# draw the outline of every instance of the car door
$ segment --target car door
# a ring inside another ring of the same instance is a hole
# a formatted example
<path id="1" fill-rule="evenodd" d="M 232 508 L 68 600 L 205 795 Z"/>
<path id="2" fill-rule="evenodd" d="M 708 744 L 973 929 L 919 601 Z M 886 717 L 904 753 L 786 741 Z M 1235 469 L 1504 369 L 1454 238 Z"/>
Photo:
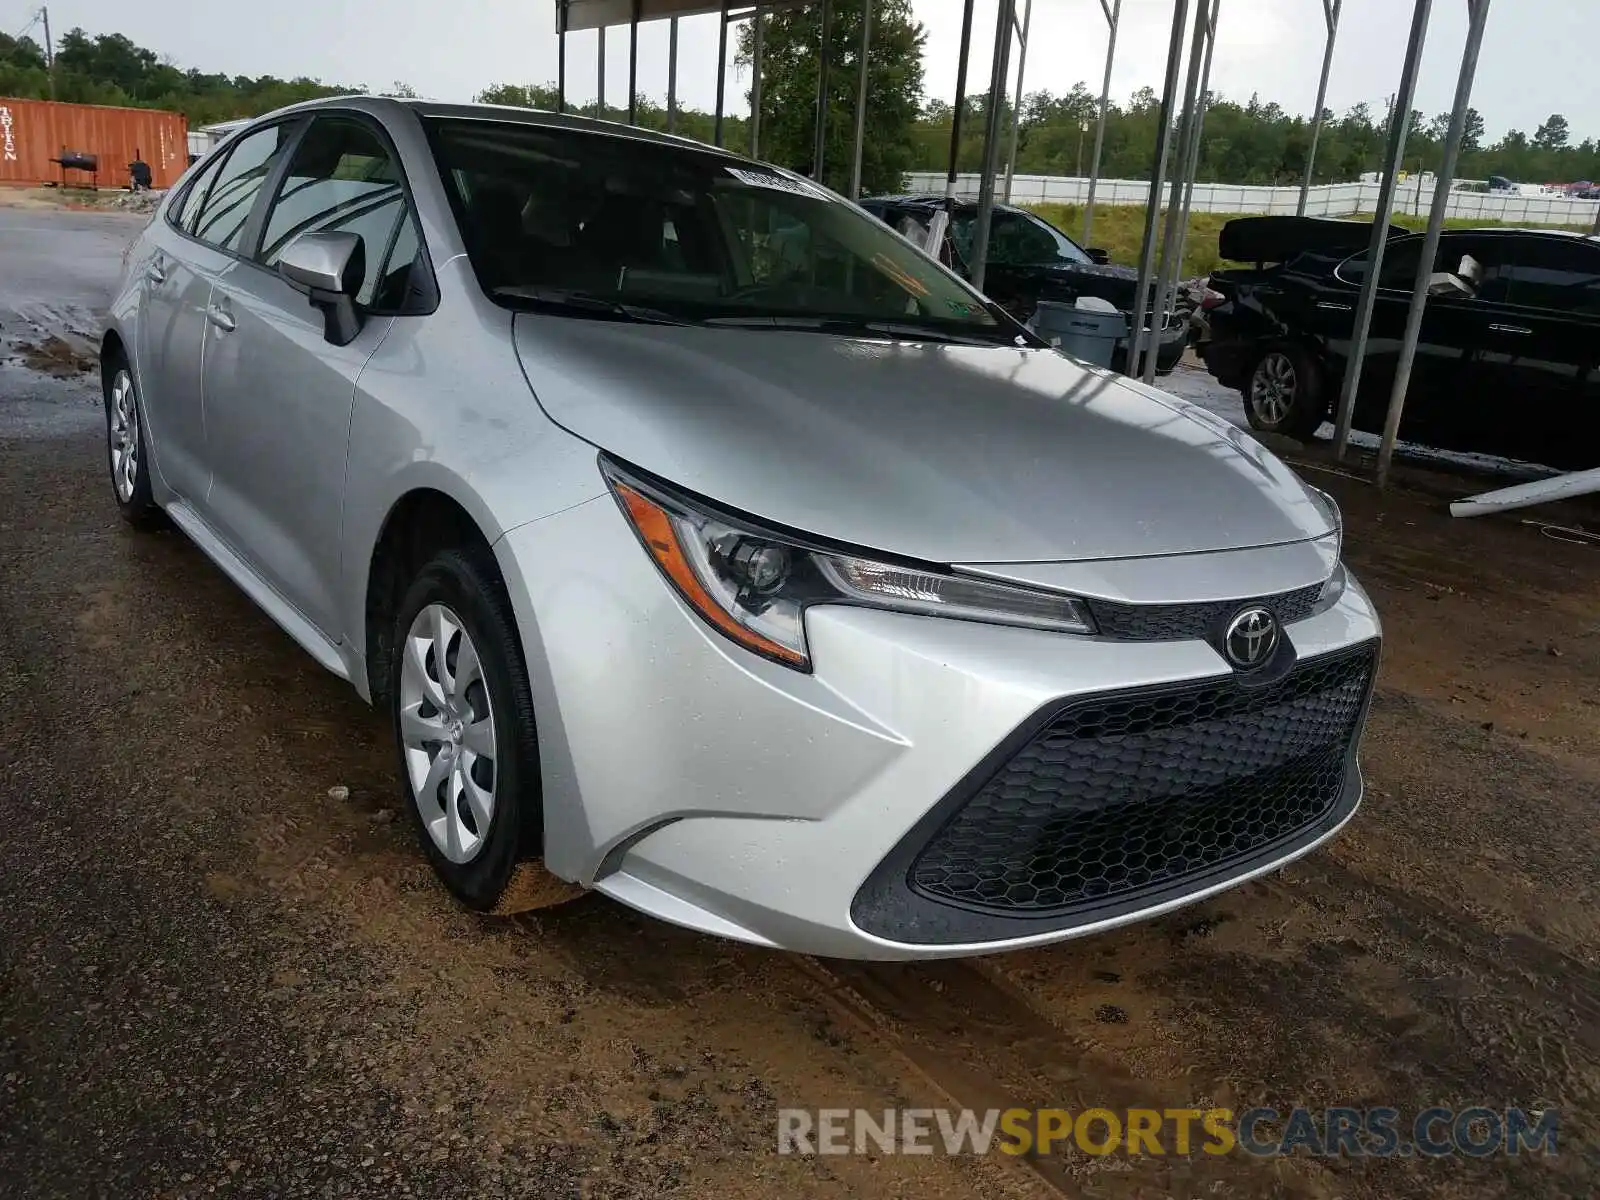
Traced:
<path id="1" fill-rule="evenodd" d="M 1579 469 L 1600 465 L 1600 246 L 1588 239 L 1544 234 L 1502 235 L 1505 253 L 1498 272 L 1501 282 L 1484 317 L 1483 352 L 1491 385 L 1485 390 L 1472 427 L 1464 432 L 1477 450 L 1533 460 L 1551 465 Z"/>
<path id="2" fill-rule="evenodd" d="M 195 177 L 168 216 L 152 232 L 153 251 L 135 268 L 144 271 L 143 294 L 135 353 L 151 436 L 163 481 L 187 502 L 202 510 L 210 471 L 202 387 L 203 362 L 213 282 L 235 259 L 263 179 L 283 146 L 289 129 L 275 124 L 248 134 L 220 153 L 217 161 Z"/>
<path id="3" fill-rule="evenodd" d="M 385 335 L 405 297 L 404 269 L 418 254 L 416 226 L 392 148 L 376 124 L 355 115 L 318 115 L 310 124 L 277 179 L 250 257 L 231 264 L 216 281 L 211 305 L 222 321 L 209 332 L 202 381 L 213 470 L 207 506 L 219 532 L 299 614 L 337 641 L 336 600 L 345 462 L 356 379 Z M 325 339 L 323 313 L 277 271 L 278 258 L 297 236 L 312 231 L 352 231 L 362 236 L 366 275 L 355 301 L 364 323 L 355 339 L 338 347 Z"/>
<path id="4" fill-rule="evenodd" d="M 1379 284 L 1376 290 L 1353 426 L 1374 433 L 1382 430 L 1392 392 L 1423 243 L 1420 234 L 1396 239 L 1386 246 Z M 1407 391 L 1403 437 L 1422 429 L 1436 405 L 1451 400 L 1462 362 L 1474 344 L 1471 316 L 1434 298 L 1426 305 Z M 1345 260 L 1334 274 L 1340 288 L 1313 289 L 1307 296 L 1305 317 L 1312 331 L 1325 341 L 1329 356 L 1329 378 L 1324 382 L 1335 406 L 1347 367 L 1359 290 L 1366 273 L 1366 253 Z M 1458 251 L 1442 241 L 1437 262 Z"/>

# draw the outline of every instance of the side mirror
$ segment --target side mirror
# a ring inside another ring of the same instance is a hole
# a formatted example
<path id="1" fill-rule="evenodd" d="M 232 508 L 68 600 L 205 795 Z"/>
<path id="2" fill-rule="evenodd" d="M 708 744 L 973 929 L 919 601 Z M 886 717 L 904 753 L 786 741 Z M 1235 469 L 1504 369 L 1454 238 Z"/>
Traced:
<path id="1" fill-rule="evenodd" d="M 1105 265 L 1109 263 L 1110 259 L 1110 254 L 1108 250 L 1096 247 L 1086 248 L 1086 252 L 1092 263 L 1099 265 Z"/>
<path id="2" fill-rule="evenodd" d="M 365 251 L 362 236 L 352 232 L 308 232 L 298 236 L 286 246 L 277 264 L 280 274 L 293 285 L 308 292 L 311 305 L 324 311 L 324 338 L 333 345 L 343 346 L 355 339 L 362 324 L 354 299 L 365 277 Z"/>

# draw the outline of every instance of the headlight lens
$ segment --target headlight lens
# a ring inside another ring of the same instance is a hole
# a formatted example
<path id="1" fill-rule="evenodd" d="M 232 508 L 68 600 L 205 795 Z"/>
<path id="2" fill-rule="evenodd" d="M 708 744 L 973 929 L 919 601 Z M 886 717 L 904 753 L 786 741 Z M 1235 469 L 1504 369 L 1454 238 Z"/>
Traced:
<path id="1" fill-rule="evenodd" d="M 622 508 L 647 551 L 685 601 L 710 624 L 745 648 L 799 670 L 811 669 L 802 616 L 812 604 L 850 604 L 968 620 L 1086 634 L 1095 631 L 1084 603 L 1070 596 L 958 576 L 927 567 L 891 564 L 829 551 L 742 526 L 628 474 L 602 458 L 602 467 Z"/>

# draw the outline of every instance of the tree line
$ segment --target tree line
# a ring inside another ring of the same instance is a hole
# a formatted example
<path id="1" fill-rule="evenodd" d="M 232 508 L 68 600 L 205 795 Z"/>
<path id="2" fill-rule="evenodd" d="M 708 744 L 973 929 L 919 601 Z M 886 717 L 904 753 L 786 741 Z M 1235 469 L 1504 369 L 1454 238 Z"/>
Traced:
<path id="1" fill-rule="evenodd" d="M 0 35 L 0 95 L 87 103 L 159 108 L 182 112 L 193 126 L 263 113 L 300 100 L 369 90 L 307 78 L 229 76 L 179 68 L 121 34 L 90 35 L 76 27 L 59 40 L 52 73 L 37 41 Z M 923 99 L 925 30 L 912 16 L 909 0 L 875 0 L 870 48 L 862 180 L 864 192 L 896 190 L 909 170 L 942 170 L 947 164 L 953 109 L 949 101 Z M 769 14 L 762 30 L 761 156 L 809 174 L 815 164 L 814 118 L 821 73 L 821 13 L 814 7 Z M 1294 184 L 1302 178 L 1311 140 L 1311 120 L 1253 96 L 1243 103 L 1213 93 L 1205 117 L 1198 173 L 1202 181 L 1254 184 Z M 1566 117 L 1554 113 L 1531 133 L 1513 129 L 1493 143 L 1485 143 L 1483 117 L 1471 111 L 1458 176 L 1480 179 L 1495 175 L 1535 183 L 1600 179 L 1600 145 L 1593 136 L 1574 145 Z M 1015 170 L 1019 174 L 1072 175 L 1089 171 L 1099 99 L 1080 81 L 1063 95 L 1042 89 L 1025 94 L 1019 111 Z M 822 179 L 842 192 L 849 185 L 856 113 L 862 14 L 861 0 L 835 0 L 831 7 Z M 1325 111 L 1313 176 L 1316 182 L 1348 181 L 1381 167 L 1389 113 L 1359 103 L 1343 114 Z M 1108 110 L 1101 170 L 1106 177 L 1147 178 L 1154 160 L 1160 98 L 1147 86 Z M 1449 116 L 1412 114 L 1405 169 L 1430 170 L 1439 167 Z M 965 100 L 958 168 L 970 172 L 980 167 L 987 96 L 977 95 Z M 557 98 L 553 85 L 498 84 L 478 93 L 477 100 L 553 109 Z M 679 134 L 710 143 L 716 134 L 713 114 L 685 106 L 673 122 Z M 641 95 L 636 98 L 636 120 L 647 128 L 665 130 L 669 123 L 664 103 Z M 742 150 L 750 145 L 750 125 L 744 117 L 724 116 L 722 144 Z M 733 50 L 736 62 L 749 68 L 754 55 L 753 27 L 744 22 Z M 588 103 L 576 111 L 626 121 L 626 107 Z M 1010 98 L 1002 101 L 1001 128 L 1010 133 Z M 415 94 L 398 82 L 386 94 Z M 1002 164 L 1009 153 L 1009 135 L 1000 154 Z"/>
<path id="2" fill-rule="evenodd" d="M 1204 115 L 1198 176 L 1201 181 L 1246 184 L 1293 184 L 1302 181 L 1311 144 L 1312 120 L 1254 96 L 1242 103 L 1212 92 Z M 1531 134 L 1514 129 L 1492 144 L 1485 141 L 1483 116 L 1469 108 L 1457 177 L 1482 180 L 1496 175 L 1527 182 L 1569 182 L 1600 179 L 1600 144 L 1592 137 L 1573 145 L 1566 117 L 1554 113 Z M 1043 90 L 1025 94 L 1021 105 L 1015 171 L 1021 174 L 1086 175 L 1092 159 L 1099 100 L 1082 81 L 1062 96 Z M 1313 172 L 1313 183 L 1351 181 L 1382 166 L 1390 114 L 1362 103 L 1341 114 L 1325 108 Z M 1152 88 L 1139 89 L 1126 103 L 1109 105 L 1101 169 L 1106 178 L 1148 178 L 1153 166 L 1161 101 Z M 1407 171 L 1439 169 L 1451 114 L 1428 116 L 1418 110 L 1410 116 L 1404 164 Z M 944 167 L 948 160 L 953 105 L 936 99 L 924 105 L 912 132 L 924 170 Z M 968 98 L 963 115 L 959 170 L 976 172 L 981 161 L 987 96 Z M 1004 101 L 1001 127 L 1009 131 L 1013 106 Z M 1009 135 L 999 157 L 1003 164 L 1009 152 Z"/>

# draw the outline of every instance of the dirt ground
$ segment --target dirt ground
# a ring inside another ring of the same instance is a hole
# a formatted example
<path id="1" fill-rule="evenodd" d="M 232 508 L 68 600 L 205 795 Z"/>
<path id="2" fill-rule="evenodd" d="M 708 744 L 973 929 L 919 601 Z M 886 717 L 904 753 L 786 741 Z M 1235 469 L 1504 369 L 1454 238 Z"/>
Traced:
<path id="1" fill-rule="evenodd" d="M 0 891 L 0 1163 L 27 1194 L 276 1192 L 332 1177 L 357 1181 L 354 1191 L 558 1196 L 1499 1196 L 1589 1194 L 1596 1178 L 1592 1114 L 1600 1087 L 1600 926 L 1596 919 L 1600 706 L 1600 552 L 1507 520 L 1451 522 L 1436 499 L 1320 476 L 1346 507 L 1350 556 L 1387 622 L 1386 660 L 1365 751 L 1368 801 L 1342 838 L 1288 870 L 1158 923 L 1045 951 L 927 967 L 827 964 L 728 944 L 653 923 L 599 898 L 507 922 L 468 916 L 434 886 L 397 807 L 384 722 L 301 654 L 177 533 L 138 535 L 120 526 L 93 436 L 70 438 L 0 441 L 0 766 L 9 807 Z M 793 1158 L 774 1154 L 776 1107 L 1390 1104 L 1402 1108 L 1478 1103 L 1562 1109 L 1562 1152 L 1557 1158 L 1383 1162 L 1123 1159 Z"/>
<path id="2" fill-rule="evenodd" d="M 1600 1179 L 1600 756 L 1600 546 L 1511 517 L 1452 522 L 1441 497 L 1475 485 L 1410 469 L 1386 496 L 1313 460 L 1303 468 L 1345 507 L 1348 556 L 1386 622 L 1385 659 L 1364 753 L 1368 798 L 1344 835 L 1285 871 L 1154 923 L 1037 952 L 925 967 L 826 963 L 713 940 L 647 920 L 596 896 L 547 913 L 494 921 L 460 911 L 434 883 L 402 814 L 386 723 L 300 652 L 178 533 L 134 534 L 117 518 L 105 473 L 93 381 L 45 380 L 33 403 L 71 419 L 8 425 L 7 375 L 0 392 L 0 1195 L 59 1196 L 867 1197 L 1329 1198 L 1592 1196 Z M 1559 1107 L 1561 1154 L 1483 1159 L 1156 1158 L 788 1157 L 775 1153 L 777 1108 L 1200 1106 Z M 1536 515 L 1600 529 L 1595 508 Z"/>

